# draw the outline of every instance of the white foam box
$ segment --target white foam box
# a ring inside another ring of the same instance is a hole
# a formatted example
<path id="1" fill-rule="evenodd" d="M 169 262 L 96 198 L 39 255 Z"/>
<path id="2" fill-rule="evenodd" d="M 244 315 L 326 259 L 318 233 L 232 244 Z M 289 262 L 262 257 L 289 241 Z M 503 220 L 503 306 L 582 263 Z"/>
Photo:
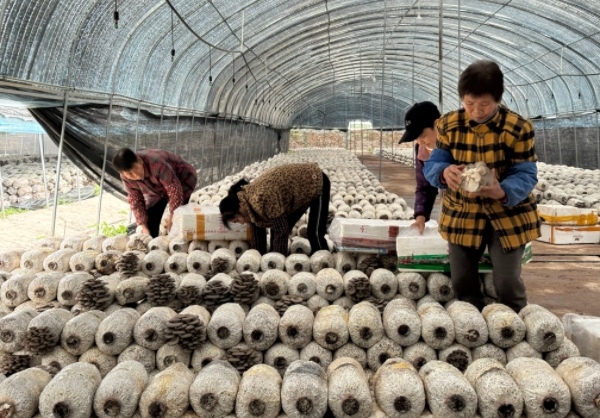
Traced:
<path id="1" fill-rule="evenodd" d="M 438 233 L 438 225 L 435 223 L 427 223 L 424 231 L 422 235 L 415 228 L 404 229 L 400 232 L 396 240 L 396 251 L 398 258 L 398 266 L 401 271 L 449 271 L 448 246 L 448 242 Z"/>
<path id="2" fill-rule="evenodd" d="M 430 221 L 425 224 L 425 228 L 422 236 L 416 228 L 405 227 L 401 229 L 396 240 L 396 249 L 398 257 L 405 256 L 425 255 L 444 254 L 448 254 L 448 242 L 442 237 L 438 231 L 438 225 L 436 221 Z"/>
<path id="3" fill-rule="evenodd" d="M 542 223 L 541 228 L 541 236 L 536 240 L 554 244 L 562 245 L 569 244 L 596 244 L 600 243 L 600 225 L 582 226 L 578 226 L 554 225 L 546 223 Z"/>
<path id="4" fill-rule="evenodd" d="M 395 252 L 396 248 L 396 238 L 399 232 L 403 228 L 408 228 L 415 220 L 392 220 L 370 219 L 340 218 L 335 217 L 329 228 L 329 236 L 337 248 L 357 248 L 376 249 L 387 252 Z"/>
<path id="5" fill-rule="evenodd" d="M 579 350 L 581 355 L 588 357 L 600 362 L 600 317 L 578 315 L 573 313 L 568 313 L 563 316 L 562 321 L 564 325 L 565 333 L 565 337 L 570 339 L 576 345 Z"/>
<path id="6" fill-rule="evenodd" d="M 231 229 L 226 228 L 224 224 L 218 207 L 212 206 L 203 206 L 192 203 L 177 208 L 174 213 L 173 225 L 169 234 L 170 239 L 178 239 L 186 241 L 197 240 L 249 240 L 251 236 L 251 230 L 250 226 L 236 223 L 230 223 Z"/>
<path id="7" fill-rule="evenodd" d="M 538 213 L 542 221 L 542 222 L 553 225 L 574 225 L 581 226 L 596 225 L 598 222 L 598 215 L 595 208 L 578 208 L 569 206 L 557 205 L 547 205 L 539 204 L 537 207 Z"/>
<path id="8" fill-rule="evenodd" d="M 400 271 L 431 271 L 450 272 L 448 242 L 439 234 L 437 223 L 429 221 L 426 225 L 423 235 L 421 235 L 413 228 L 401 230 L 396 241 L 397 243 L 398 267 Z M 483 273 L 492 271 L 492 267 L 489 254 L 484 253 L 479 263 L 478 271 Z M 530 242 L 525 247 L 521 263 L 523 265 L 530 262 L 533 256 Z"/>

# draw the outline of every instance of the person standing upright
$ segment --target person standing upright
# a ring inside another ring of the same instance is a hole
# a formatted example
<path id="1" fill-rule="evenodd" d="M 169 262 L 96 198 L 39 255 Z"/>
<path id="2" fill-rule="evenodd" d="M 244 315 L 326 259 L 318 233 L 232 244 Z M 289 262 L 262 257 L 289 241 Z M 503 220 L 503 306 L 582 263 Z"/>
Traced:
<path id="1" fill-rule="evenodd" d="M 425 177 L 434 186 L 445 189 L 440 219 L 439 231 L 448 241 L 452 284 L 458 299 L 471 303 L 481 310 L 484 303 L 478 271 L 478 263 L 487 246 L 492 261 L 494 286 L 500 302 L 519 312 L 527 303 L 526 289 L 521 278 L 521 260 L 527 243 L 540 237 L 540 221 L 535 198 L 531 193 L 537 182 L 537 169 L 533 126 L 529 120 L 501 104 L 504 89 L 503 74 L 498 64 L 492 61 L 477 61 L 466 68 L 459 78 L 458 93 L 464 108 L 443 115 L 437 123 L 438 133 L 437 147 L 432 153 L 424 168 Z M 484 161 L 494 176 L 492 186 L 482 186 L 478 192 L 469 193 L 461 188 L 461 175 L 466 164 Z"/>
<path id="2" fill-rule="evenodd" d="M 417 228 L 421 234 L 423 234 L 426 222 L 429 221 L 438 192 L 438 188 L 431 185 L 425 178 L 423 170 L 425 161 L 428 160 L 435 146 L 437 139 L 437 130 L 435 125 L 438 119 L 441 115 L 436 105 L 429 101 L 424 101 L 413 105 L 406 113 L 405 118 L 405 131 L 399 143 L 405 143 L 416 141 L 417 145 L 415 147 L 416 155 L 415 164 L 416 184 L 414 208 L 414 217 L 415 221 L 411 226 Z"/>

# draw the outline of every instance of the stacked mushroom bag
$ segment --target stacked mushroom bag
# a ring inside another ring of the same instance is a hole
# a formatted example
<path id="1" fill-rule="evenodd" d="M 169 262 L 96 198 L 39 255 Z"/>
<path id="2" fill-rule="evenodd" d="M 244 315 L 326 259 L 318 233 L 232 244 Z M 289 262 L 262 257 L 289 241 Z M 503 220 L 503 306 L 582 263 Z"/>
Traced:
<path id="1" fill-rule="evenodd" d="M 481 312 L 466 303 L 455 300 L 450 278 L 442 274 L 399 273 L 392 257 L 324 251 L 261 255 L 238 242 L 201 241 L 181 242 L 135 235 L 114 237 L 72 237 L 43 240 L 33 250 L 0 254 L 4 270 L 0 275 L 0 409 L 6 416 L 186 416 L 289 416 L 384 417 L 497 417 L 598 416 L 599 363 L 580 356 L 576 346 L 565 337 L 561 321 L 541 306 L 529 305 L 518 314 L 493 300 L 494 286 L 484 277 L 481 283 L 491 303 Z"/>

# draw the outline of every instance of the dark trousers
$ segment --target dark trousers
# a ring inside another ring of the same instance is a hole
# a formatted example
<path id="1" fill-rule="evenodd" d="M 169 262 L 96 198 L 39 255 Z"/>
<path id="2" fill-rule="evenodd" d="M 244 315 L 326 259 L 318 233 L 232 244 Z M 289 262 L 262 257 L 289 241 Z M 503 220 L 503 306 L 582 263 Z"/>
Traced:
<path id="1" fill-rule="evenodd" d="M 521 277 L 521 259 L 524 253 L 525 245 L 509 252 L 503 252 L 498 233 L 488 223 L 483 236 L 481 248 L 473 248 L 449 243 L 449 255 L 452 285 L 458 300 L 469 302 L 481 310 L 485 306 L 483 294 L 481 288 L 481 282 L 478 272 L 478 263 L 487 245 L 493 268 L 492 272 L 494 285 L 498 298 L 498 302 L 508 306 L 518 313 L 527 303 L 526 289 Z"/>
<path id="2" fill-rule="evenodd" d="M 290 234 L 295 225 L 306 211 L 310 208 L 307 225 L 307 235 L 311 248 L 311 253 L 328 248 L 325 238 L 327 223 L 330 198 L 331 184 L 327 175 L 323 173 L 323 185 L 321 195 L 312 201 L 308 207 L 301 208 L 291 213 L 287 216 L 287 220 Z M 271 240 L 271 248 L 273 248 L 273 243 Z"/>
<path id="3" fill-rule="evenodd" d="M 163 198 L 154 205 L 146 209 L 148 219 L 147 224 L 151 237 L 156 238 L 159 234 L 161 221 L 166 207 L 168 203 L 168 199 Z"/>
<path id="4" fill-rule="evenodd" d="M 316 199 L 311 202 L 309 207 L 310 211 L 308 216 L 307 229 L 307 237 L 311 246 L 311 254 L 319 250 L 327 250 L 328 248 L 325 238 L 328 217 L 328 213 L 330 198 L 331 184 L 327 175 L 323 172 L 323 186 L 321 195 Z"/>
<path id="5" fill-rule="evenodd" d="M 163 198 L 154 205 L 146 210 L 147 212 L 148 220 L 147 225 L 150 232 L 151 237 L 156 238 L 159 234 L 160 228 L 160 224 L 165 210 L 168 203 L 168 199 Z M 184 199 L 184 204 L 189 203 L 189 197 L 186 199 Z"/>

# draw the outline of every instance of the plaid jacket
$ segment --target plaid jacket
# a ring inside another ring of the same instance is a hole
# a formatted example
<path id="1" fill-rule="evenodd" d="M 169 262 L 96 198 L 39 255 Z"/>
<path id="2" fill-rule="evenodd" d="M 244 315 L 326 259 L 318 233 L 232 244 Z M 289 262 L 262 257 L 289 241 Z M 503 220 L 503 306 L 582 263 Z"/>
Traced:
<path id="1" fill-rule="evenodd" d="M 466 164 L 484 161 L 491 168 L 495 168 L 500 185 L 507 195 L 509 203 L 503 204 L 490 198 L 470 198 L 460 190 L 456 191 L 448 189 L 444 194 L 439 226 L 440 234 L 451 243 L 469 247 L 479 247 L 482 242 L 482 235 L 487 222 L 491 222 L 494 229 L 500 233 L 500 240 L 504 251 L 509 251 L 520 247 L 540 236 L 540 222 L 537 212 L 536 200 L 531 193 L 537 182 L 537 174 L 533 127 L 531 122 L 501 105 L 496 115 L 485 124 L 478 124 L 469 119 L 464 109 L 449 113 L 441 117 L 437 124 L 438 134 L 437 148 L 425 164 L 425 173 L 427 180 L 435 186 L 447 188 L 440 180 L 443 170 L 450 164 Z"/>
<path id="2" fill-rule="evenodd" d="M 169 209 L 171 213 L 189 199 L 196 186 L 197 176 L 195 168 L 180 157 L 165 150 L 151 149 L 135 153 L 142 159 L 144 167 L 144 178 L 138 181 L 121 178 L 128 193 L 128 200 L 138 225 L 146 224 L 148 220 L 146 209 L 152 207 L 161 199 L 167 198 L 169 202 Z"/>

